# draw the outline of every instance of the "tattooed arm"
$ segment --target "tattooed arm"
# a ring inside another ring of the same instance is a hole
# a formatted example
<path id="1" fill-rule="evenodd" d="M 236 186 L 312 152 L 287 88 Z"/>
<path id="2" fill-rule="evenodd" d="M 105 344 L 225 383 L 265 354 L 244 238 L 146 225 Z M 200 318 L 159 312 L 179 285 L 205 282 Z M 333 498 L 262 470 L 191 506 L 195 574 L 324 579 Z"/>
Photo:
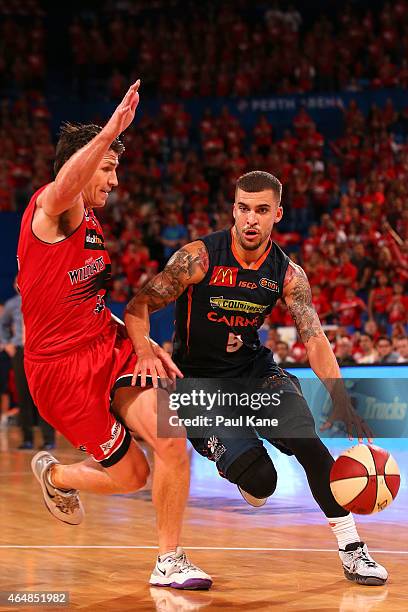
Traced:
<path id="1" fill-rule="evenodd" d="M 306 274 L 300 266 L 290 262 L 285 277 L 284 283 L 283 298 L 293 319 L 300 338 L 306 349 L 310 365 L 316 374 L 321 380 L 341 377 L 340 370 L 329 342 L 323 330 L 319 319 L 312 302 L 312 292 Z"/>
<path id="2" fill-rule="evenodd" d="M 166 306 L 177 299 L 190 285 L 196 284 L 203 280 L 208 270 L 209 263 L 207 249 L 202 241 L 196 241 L 186 245 L 173 254 L 163 271 L 158 274 L 141 289 L 136 294 L 126 307 L 125 322 L 128 333 L 138 357 L 138 363 L 135 370 L 133 383 L 140 372 L 142 378 L 142 387 L 146 380 L 146 371 L 150 370 L 153 376 L 153 383 L 157 382 L 157 374 L 163 378 L 167 375 L 163 369 L 163 360 L 160 348 L 154 347 L 149 337 L 150 326 L 149 321 L 149 314 Z M 171 370 L 170 374 L 182 375 L 173 363 L 175 369 Z"/>
<path id="3" fill-rule="evenodd" d="M 293 319 L 300 337 L 305 346 L 311 368 L 326 387 L 331 396 L 333 403 L 333 409 L 327 421 L 322 425 L 321 430 L 329 429 L 335 421 L 340 420 L 345 423 L 350 439 L 355 428 L 360 441 L 364 435 L 371 439 L 371 431 L 354 410 L 344 385 L 338 364 L 329 342 L 321 326 L 319 319 L 312 302 L 312 292 L 306 274 L 300 266 L 290 262 L 285 276 L 283 294 L 283 298 Z"/>

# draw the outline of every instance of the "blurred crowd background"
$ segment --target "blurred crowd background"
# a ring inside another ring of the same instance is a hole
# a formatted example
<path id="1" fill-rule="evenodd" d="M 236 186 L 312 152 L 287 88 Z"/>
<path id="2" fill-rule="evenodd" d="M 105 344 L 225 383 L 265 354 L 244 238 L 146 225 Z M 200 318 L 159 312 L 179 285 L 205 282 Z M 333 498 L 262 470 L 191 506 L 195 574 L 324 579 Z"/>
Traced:
<path id="1" fill-rule="evenodd" d="M 205 0 L 199 3 L 176 0 L 109 0 L 96 4 L 85 0 L 65 6 L 65 22 L 54 3 L 37 0 L 12 0 L 0 4 L 0 226 L 15 229 L 33 191 L 53 178 L 52 165 L 59 123 L 64 119 L 103 123 L 134 78 L 141 77 L 141 102 L 134 125 L 124 133 L 125 152 L 119 166 L 119 185 L 100 217 L 113 264 L 108 304 L 120 316 L 128 299 L 162 267 L 173 252 L 187 242 L 231 225 L 235 180 L 246 171 L 261 169 L 275 174 L 283 183 L 284 218 L 272 237 L 309 274 L 315 306 L 340 364 L 408 363 L 407 313 L 408 249 L 408 1 L 385 2 L 314 2 L 305 11 L 300 3 Z M 0 305 L 0 318 L 1 409 L 3 414 L 20 402 L 11 366 L 23 341 L 9 315 L 15 273 L 13 231 L 3 230 Z M 287 365 L 305 364 L 306 356 L 284 304 L 280 302 L 261 330 L 262 339 L 273 351 L 278 362 Z M 167 350 L 171 351 L 172 309 L 153 320 L 152 331 Z"/>

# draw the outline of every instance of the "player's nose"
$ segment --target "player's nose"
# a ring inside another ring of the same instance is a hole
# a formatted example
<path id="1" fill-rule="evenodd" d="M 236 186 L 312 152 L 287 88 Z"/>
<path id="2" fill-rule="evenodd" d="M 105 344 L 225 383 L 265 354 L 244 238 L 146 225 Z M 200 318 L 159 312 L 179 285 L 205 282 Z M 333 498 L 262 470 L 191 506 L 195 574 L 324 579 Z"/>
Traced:
<path id="1" fill-rule="evenodd" d="M 108 182 L 111 187 L 115 187 L 118 185 L 118 181 L 116 173 L 113 173 L 109 178 Z"/>
<path id="2" fill-rule="evenodd" d="M 251 225 L 255 225 L 257 223 L 257 219 L 256 214 L 254 211 L 249 211 L 247 217 L 247 223 Z"/>

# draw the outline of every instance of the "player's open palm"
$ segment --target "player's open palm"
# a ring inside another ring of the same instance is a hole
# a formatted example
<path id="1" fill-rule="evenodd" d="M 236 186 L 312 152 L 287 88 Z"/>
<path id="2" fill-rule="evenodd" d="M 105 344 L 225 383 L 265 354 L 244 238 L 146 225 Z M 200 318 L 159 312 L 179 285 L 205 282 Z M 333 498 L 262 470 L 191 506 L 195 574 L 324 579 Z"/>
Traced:
<path id="1" fill-rule="evenodd" d="M 174 383 L 177 377 L 179 378 L 183 378 L 183 375 L 172 359 L 169 353 L 168 353 L 162 348 L 157 344 L 153 345 L 153 350 L 157 358 L 159 358 L 164 367 L 166 371 L 167 377 Z"/>
<path id="2" fill-rule="evenodd" d="M 183 375 L 174 363 L 171 358 L 161 347 L 153 345 L 151 350 L 144 353 L 138 353 L 138 360 L 135 367 L 132 379 L 132 386 L 136 385 L 137 379 L 140 375 L 140 387 L 146 387 L 148 377 L 152 377 L 151 378 L 151 383 L 155 389 L 159 387 L 159 379 L 161 386 L 166 387 L 170 379 L 173 383 L 177 376 L 183 377 Z"/>
<path id="3" fill-rule="evenodd" d="M 139 95 L 138 91 L 140 84 L 140 79 L 138 79 L 129 89 L 104 128 L 112 135 L 112 139 L 114 139 L 120 135 L 130 125 L 134 118 L 136 109 L 139 102 Z"/>

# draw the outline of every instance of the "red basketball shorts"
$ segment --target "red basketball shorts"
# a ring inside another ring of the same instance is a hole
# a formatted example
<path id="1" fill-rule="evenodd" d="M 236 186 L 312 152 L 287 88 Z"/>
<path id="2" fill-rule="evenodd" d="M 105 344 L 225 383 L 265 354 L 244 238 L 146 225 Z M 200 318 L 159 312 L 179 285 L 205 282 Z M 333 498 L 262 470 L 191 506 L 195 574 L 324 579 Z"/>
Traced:
<path id="1" fill-rule="evenodd" d="M 110 396 L 115 383 L 119 379 L 119 386 L 129 385 L 137 359 L 130 339 L 121 337 L 118 325 L 112 322 L 106 331 L 85 347 L 52 360 L 39 360 L 25 359 L 25 366 L 28 383 L 34 401 L 42 417 L 69 440 L 74 446 L 88 453 L 105 467 L 109 467 L 117 463 L 126 453 L 129 447 L 131 438 L 129 433 L 110 411 Z"/>

